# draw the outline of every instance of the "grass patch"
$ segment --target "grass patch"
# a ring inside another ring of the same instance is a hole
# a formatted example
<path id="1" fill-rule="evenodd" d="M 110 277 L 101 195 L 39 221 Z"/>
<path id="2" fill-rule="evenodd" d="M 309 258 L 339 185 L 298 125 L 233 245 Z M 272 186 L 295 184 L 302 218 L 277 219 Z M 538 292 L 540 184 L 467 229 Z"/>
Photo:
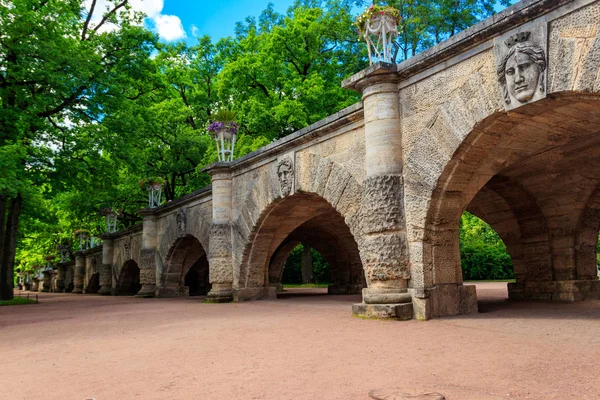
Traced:
<path id="1" fill-rule="evenodd" d="M 284 284 L 283 287 L 286 288 L 326 288 L 330 285 L 328 284 Z"/>
<path id="2" fill-rule="evenodd" d="M 465 282 L 475 283 L 482 282 L 498 282 L 513 283 L 517 280 L 513 279 L 502 279 L 500 280 L 466 280 Z"/>
<path id="3" fill-rule="evenodd" d="M 22 297 L 15 297 L 14 299 L 10 300 L 4 300 L 0 301 L 0 306 L 8 306 L 19 305 L 36 304 L 36 301 Z"/>

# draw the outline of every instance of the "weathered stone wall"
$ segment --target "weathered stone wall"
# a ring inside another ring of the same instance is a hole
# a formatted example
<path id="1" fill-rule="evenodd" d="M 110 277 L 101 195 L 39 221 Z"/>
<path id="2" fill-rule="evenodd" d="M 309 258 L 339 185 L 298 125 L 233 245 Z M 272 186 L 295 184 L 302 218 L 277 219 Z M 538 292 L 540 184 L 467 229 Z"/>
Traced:
<path id="1" fill-rule="evenodd" d="M 128 234 L 114 240 L 113 262 L 111 266 L 112 286 L 116 287 L 122 274 L 123 269 L 126 263 L 131 260 L 135 261 L 135 263 L 139 265 L 141 260 L 142 236 L 142 229 L 136 229 Z"/>

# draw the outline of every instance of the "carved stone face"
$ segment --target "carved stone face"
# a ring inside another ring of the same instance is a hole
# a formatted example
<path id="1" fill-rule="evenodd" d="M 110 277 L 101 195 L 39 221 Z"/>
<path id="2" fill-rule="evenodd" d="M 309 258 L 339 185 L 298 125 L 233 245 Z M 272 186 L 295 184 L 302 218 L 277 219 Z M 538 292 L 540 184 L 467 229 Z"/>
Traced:
<path id="1" fill-rule="evenodd" d="M 278 163 L 277 172 L 280 184 L 282 195 L 286 196 L 290 194 L 292 190 L 294 172 L 293 171 L 292 162 L 289 158 L 285 158 Z"/>
<path id="2" fill-rule="evenodd" d="M 514 55 L 507 60 L 505 70 L 506 85 L 510 96 L 522 103 L 526 102 L 532 99 L 536 92 L 539 86 L 539 82 L 541 71 L 528 55 L 517 51 Z"/>

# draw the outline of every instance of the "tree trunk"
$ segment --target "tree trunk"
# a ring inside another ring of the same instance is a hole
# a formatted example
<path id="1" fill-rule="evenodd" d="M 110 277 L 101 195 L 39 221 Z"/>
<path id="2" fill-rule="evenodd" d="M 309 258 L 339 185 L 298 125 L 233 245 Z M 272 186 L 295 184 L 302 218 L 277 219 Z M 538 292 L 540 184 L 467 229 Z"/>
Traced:
<path id="1" fill-rule="evenodd" d="M 308 284 L 313 283 L 313 269 L 311 249 L 310 246 L 303 244 L 303 250 L 301 254 L 301 262 L 302 284 Z"/>
<path id="2" fill-rule="evenodd" d="M 18 230 L 19 219 L 21 211 L 22 197 L 19 193 L 16 198 L 10 199 L 10 204 L 8 208 L 8 214 L 6 210 L 7 197 L 0 198 L 0 211 L 2 216 L 0 218 L 0 285 L 0 300 L 9 300 L 13 299 L 14 274 L 14 267 Z"/>

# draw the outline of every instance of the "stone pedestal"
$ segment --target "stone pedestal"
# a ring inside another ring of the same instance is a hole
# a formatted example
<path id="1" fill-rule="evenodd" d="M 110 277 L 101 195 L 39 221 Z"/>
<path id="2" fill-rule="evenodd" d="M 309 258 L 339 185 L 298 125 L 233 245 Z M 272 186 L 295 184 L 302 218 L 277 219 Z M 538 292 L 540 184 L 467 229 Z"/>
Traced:
<path id="1" fill-rule="evenodd" d="M 65 291 L 65 282 L 66 270 L 66 266 L 62 264 L 58 264 L 57 269 L 56 287 L 56 291 L 61 293 Z"/>
<path id="2" fill-rule="evenodd" d="M 222 303 L 229 302 L 233 301 L 233 292 L 232 285 L 227 283 L 213 283 L 212 287 L 204 301 L 208 303 Z"/>
<path id="3" fill-rule="evenodd" d="M 270 281 L 269 286 L 275 288 L 276 293 L 279 293 L 284 291 L 284 289 L 283 285 L 279 282 L 271 282 Z"/>
<path id="4" fill-rule="evenodd" d="M 38 278 L 34 278 L 33 280 L 32 278 L 31 291 L 38 291 L 39 289 L 39 280 Z"/>
<path id="5" fill-rule="evenodd" d="M 535 281 L 508 283 L 508 292 L 510 300 L 552 300 L 565 301 L 600 300 L 600 280 L 596 279 L 594 280 L 573 280 L 551 281 Z"/>
<path id="6" fill-rule="evenodd" d="M 98 292 L 99 295 L 113 295 L 112 278 L 112 265 L 108 264 L 101 264 L 99 268 L 99 278 L 100 288 Z"/>
<path id="7" fill-rule="evenodd" d="M 42 284 L 40 286 L 39 291 L 42 292 L 50 292 L 51 290 L 51 277 L 52 279 L 51 271 L 44 271 L 43 274 Z"/>
<path id="8" fill-rule="evenodd" d="M 100 265 L 99 272 L 100 276 L 99 277 L 100 288 L 98 292 L 99 295 L 111 295 L 114 293 L 113 288 L 113 281 L 112 270 L 114 247 L 114 242 L 106 236 L 102 236 L 103 241 L 102 250 L 102 264 Z"/>
<path id="9" fill-rule="evenodd" d="M 238 289 L 233 292 L 233 300 L 236 301 L 263 300 L 268 299 L 277 299 L 277 289 L 271 286 L 269 287 L 264 287 L 246 288 Z"/>
<path id="10" fill-rule="evenodd" d="M 136 296 L 144 298 L 155 297 L 157 284 L 157 255 L 156 251 L 157 243 L 157 226 L 156 217 L 151 209 L 139 213 L 144 215 L 142 238 L 142 249 L 140 255 L 140 281 L 141 287 Z"/>
<path id="11" fill-rule="evenodd" d="M 84 287 L 85 267 L 85 259 L 82 253 L 78 252 L 76 255 L 75 263 L 74 282 L 74 289 L 71 293 L 82 294 Z"/>

